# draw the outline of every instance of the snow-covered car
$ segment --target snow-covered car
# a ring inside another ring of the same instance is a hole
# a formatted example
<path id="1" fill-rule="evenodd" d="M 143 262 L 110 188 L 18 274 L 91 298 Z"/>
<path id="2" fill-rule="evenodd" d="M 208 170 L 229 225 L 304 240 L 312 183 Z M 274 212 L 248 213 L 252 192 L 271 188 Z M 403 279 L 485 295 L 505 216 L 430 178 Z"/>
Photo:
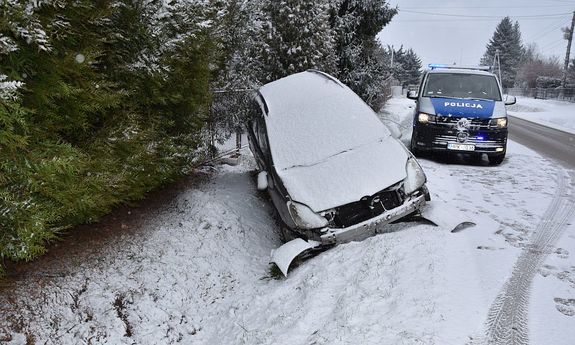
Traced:
<path id="1" fill-rule="evenodd" d="M 416 159 L 399 140 L 393 137 L 371 108 L 350 89 L 334 77 L 319 71 L 310 70 L 289 76 L 265 85 L 258 90 L 256 97 L 257 105 L 248 126 L 248 136 L 251 150 L 259 166 L 258 188 L 267 190 L 289 234 L 297 239 L 284 245 L 293 257 L 307 248 L 330 245 L 362 239 L 377 233 L 379 227 L 417 212 L 430 199 L 426 184 L 426 176 Z M 275 261 L 281 269 L 283 265 Z"/>

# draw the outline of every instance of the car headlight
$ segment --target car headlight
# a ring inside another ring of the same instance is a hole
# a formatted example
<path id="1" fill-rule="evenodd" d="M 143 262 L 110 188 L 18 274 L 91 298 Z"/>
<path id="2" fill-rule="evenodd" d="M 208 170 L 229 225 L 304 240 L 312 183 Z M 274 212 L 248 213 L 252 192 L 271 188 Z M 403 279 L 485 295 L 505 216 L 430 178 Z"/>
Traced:
<path id="1" fill-rule="evenodd" d="M 406 169 L 407 177 L 403 180 L 404 191 L 407 195 L 411 194 L 422 187 L 426 182 L 426 178 L 425 174 L 423 170 L 415 158 L 412 157 L 407 160 Z"/>
<path id="2" fill-rule="evenodd" d="M 426 124 L 432 122 L 436 122 L 436 116 L 425 113 L 419 113 L 418 116 L 418 122 L 424 124 Z"/>
<path id="3" fill-rule="evenodd" d="M 304 229 L 313 229 L 320 228 L 324 227 L 328 225 L 328 220 L 325 218 L 317 214 L 307 206 L 296 202 L 288 201 L 287 206 L 288 206 L 288 210 L 293 221 L 297 228 Z"/>
<path id="4" fill-rule="evenodd" d="M 494 118 L 490 120 L 490 125 L 491 127 L 502 128 L 506 128 L 508 123 L 508 121 L 506 117 L 503 117 L 499 118 Z"/>

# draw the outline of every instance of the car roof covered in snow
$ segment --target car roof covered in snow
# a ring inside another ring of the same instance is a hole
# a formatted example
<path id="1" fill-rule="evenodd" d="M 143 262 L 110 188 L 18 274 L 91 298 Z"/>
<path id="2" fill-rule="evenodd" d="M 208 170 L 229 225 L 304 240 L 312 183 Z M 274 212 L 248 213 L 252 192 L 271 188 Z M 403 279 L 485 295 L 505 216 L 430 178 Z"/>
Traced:
<path id="1" fill-rule="evenodd" d="M 365 102 L 350 89 L 335 78 L 322 72 L 310 70 L 288 76 L 265 85 L 260 90 L 268 111 L 265 118 L 269 141 L 275 167 L 278 171 L 317 164 L 333 156 L 379 140 L 390 135 L 389 131 Z"/>

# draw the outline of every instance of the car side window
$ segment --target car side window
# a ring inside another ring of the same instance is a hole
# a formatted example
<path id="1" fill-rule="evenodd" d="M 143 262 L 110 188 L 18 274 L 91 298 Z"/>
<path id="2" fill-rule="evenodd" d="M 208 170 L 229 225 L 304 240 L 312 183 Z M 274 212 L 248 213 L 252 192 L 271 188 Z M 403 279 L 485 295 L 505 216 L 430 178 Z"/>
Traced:
<path id="1" fill-rule="evenodd" d="M 254 135 L 258 142 L 259 142 L 258 133 L 258 121 L 254 119 L 252 120 L 250 120 L 251 129 Z"/>
<path id="2" fill-rule="evenodd" d="M 257 119 L 260 115 L 259 106 L 257 102 L 254 98 L 252 98 L 248 101 L 247 110 L 247 120 L 249 125 L 253 131 L 254 134 L 257 133 Z"/>
<path id="3" fill-rule="evenodd" d="M 265 160 L 269 160 L 270 154 L 265 123 L 264 115 L 261 107 L 257 101 L 254 99 L 250 103 L 249 114 L 250 128 L 253 132 L 254 138 L 257 142 L 257 145 L 261 151 Z"/>
<path id="4" fill-rule="evenodd" d="M 268 142 L 266 129 L 264 119 L 263 117 L 259 117 L 255 122 L 257 122 L 257 131 L 256 135 L 258 139 L 259 145 L 262 150 L 263 153 L 266 158 L 270 157 L 269 147 Z"/>
<path id="5" fill-rule="evenodd" d="M 420 97 L 424 89 L 424 85 L 425 81 L 427 75 L 425 74 L 424 74 L 421 79 L 419 85 L 419 87 L 417 91 Z"/>

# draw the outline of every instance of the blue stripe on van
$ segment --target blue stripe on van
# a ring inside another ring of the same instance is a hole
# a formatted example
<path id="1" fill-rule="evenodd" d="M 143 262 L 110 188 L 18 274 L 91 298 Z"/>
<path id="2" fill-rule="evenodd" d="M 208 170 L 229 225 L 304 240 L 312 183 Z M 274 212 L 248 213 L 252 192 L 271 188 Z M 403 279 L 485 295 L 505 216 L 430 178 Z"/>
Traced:
<path id="1" fill-rule="evenodd" d="M 442 98 L 436 97 L 431 99 L 436 115 L 443 116 L 473 117 L 480 118 L 488 118 L 492 117 L 493 112 L 495 105 L 495 101 L 487 100 L 473 100 L 453 98 Z"/>

